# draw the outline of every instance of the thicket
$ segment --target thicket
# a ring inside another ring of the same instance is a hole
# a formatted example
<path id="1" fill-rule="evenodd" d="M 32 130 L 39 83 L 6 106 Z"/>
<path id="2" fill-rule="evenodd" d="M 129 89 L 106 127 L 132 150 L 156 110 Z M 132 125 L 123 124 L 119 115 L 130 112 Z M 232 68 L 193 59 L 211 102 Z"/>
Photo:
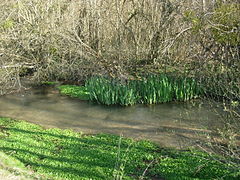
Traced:
<path id="1" fill-rule="evenodd" d="M 218 95 L 228 92 L 227 96 L 233 96 L 239 92 L 239 42 L 239 1 L 207 1 L 197 0 L 193 1 L 147 0 L 134 1 L 108 0 L 91 1 L 47 0 L 1 0 L 0 5 L 0 61 L 1 89 L 10 89 L 7 87 L 22 87 L 18 77 L 32 72 L 35 80 L 62 80 L 80 82 L 93 75 L 104 75 L 128 78 L 151 71 L 156 73 L 174 71 L 178 73 L 194 76 L 204 82 L 208 90 Z M 227 87 L 218 85 L 224 83 L 233 83 L 231 91 L 223 88 Z"/>

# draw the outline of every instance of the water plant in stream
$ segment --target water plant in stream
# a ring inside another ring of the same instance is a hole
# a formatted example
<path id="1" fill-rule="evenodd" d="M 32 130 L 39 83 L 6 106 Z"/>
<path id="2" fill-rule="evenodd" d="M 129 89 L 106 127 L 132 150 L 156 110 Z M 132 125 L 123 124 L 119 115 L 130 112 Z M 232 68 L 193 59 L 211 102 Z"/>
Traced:
<path id="1" fill-rule="evenodd" d="M 68 85 L 60 85 L 62 86 L 58 86 L 58 88 L 60 91 L 60 93 L 71 96 L 71 97 L 75 97 L 80 99 L 83 100 L 89 100 L 89 93 L 85 87 L 84 86 Z"/>
<path id="2" fill-rule="evenodd" d="M 161 75 L 157 76 L 153 75 L 151 76 L 147 76 L 149 77 L 142 79 L 144 80 L 133 81 L 132 84 L 136 84 L 137 85 L 132 86 L 137 88 L 137 92 L 140 97 L 139 102 L 139 103 L 150 104 L 154 104 L 159 103 L 168 102 L 173 100 L 173 85 L 171 81 L 171 78 L 165 75 Z"/>
<path id="3" fill-rule="evenodd" d="M 101 104 L 111 105 L 116 104 L 125 105 L 132 105 L 137 103 L 150 104 L 162 103 L 176 100 L 179 101 L 186 101 L 198 97 L 201 93 L 201 89 L 197 82 L 194 79 L 185 77 L 178 77 L 170 76 L 163 74 L 158 75 L 152 75 L 145 77 L 140 80 L 126 80 L 124 81 L 102 77 L 93 77 L 89 79 L 86 83 L 86 87 L 89 93 L 90 99 L 95 101 Z"/>
<path id="4" fill-rule="evenodd" d="M 99 77 L 91 77 L 86 83 L 86 87 L 89 93 L 90 99 L 98 102 L 99 103 L 109 105 L 117 104 L 124 105 L 132 105 L 137 103 L 138 99 L 137 92 L 136 94 L 136 90 L 128 81 L 126 84 L 122 84 L 116 81 L 117 80 L 112 80 L 107 78 Z"/>
<path id="5" fill-rule="evenodd" d="M 173 85 L 174 83 L 174 99 L 178 100 L 179 101 L 185 101 L 198 97 L 201 93 L 202 95 L 201 89 L 195 80 L 190 78 L 177 78 L 179 79 L 175 79 Z"/>

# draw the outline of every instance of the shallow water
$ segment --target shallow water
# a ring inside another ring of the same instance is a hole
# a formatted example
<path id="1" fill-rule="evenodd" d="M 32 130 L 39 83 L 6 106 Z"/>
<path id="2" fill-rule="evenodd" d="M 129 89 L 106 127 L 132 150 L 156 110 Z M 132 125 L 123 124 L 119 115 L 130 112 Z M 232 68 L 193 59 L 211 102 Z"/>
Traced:
<path id="1" fill-rule="evenodd" d="M 193 101 L 186 103 L 177 103 L 175 102 L 149 106 L 143 105 L 137 105 L 129 107 L 107 106 L 100 105 L 60 95 L 54 87 L 49 88 L 38 88 L 16 94 L 13 94 L 0 97 L 0 117 L 8 117 L 25 120 L 34 123 L 39 124 L 47 128 L 54 127 L 65 129 L 71 129 L 89 134 L 102 133 L 109 133 L 131 137 L 138 139 L 147 139 L 156 142 L 161 145 L 167 147 L 181 147 L 193 145 L 197 140 L 202 139 L 207 134 L 211 133 L 211 130 L 216 128 L 222 125 L 218 117 L 209 105 L 198 100 Z"/>

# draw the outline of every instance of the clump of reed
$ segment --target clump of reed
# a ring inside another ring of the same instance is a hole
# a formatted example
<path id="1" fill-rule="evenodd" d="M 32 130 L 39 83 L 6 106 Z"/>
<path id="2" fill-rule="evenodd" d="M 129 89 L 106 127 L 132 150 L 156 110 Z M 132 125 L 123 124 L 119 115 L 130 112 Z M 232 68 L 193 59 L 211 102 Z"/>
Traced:
<path id="1" fill-rule="evenodd" d="M 115 80 L 101 77 L 94 77 L 89 79 L 86 83 L 86 87 L 88 90 L 90 95 L 90 99 L 98 102 L 99 103 L 109 105 L 117 104 L 124 105 L 132 105 L 137 103 L 138 99 L 136 89 L 128 82 L 125 84 L 120 83 Z"/>
<path id="2" fill-rule="evenodd" d="M 89 91 L 90 99 L 95 101 L 101 104 L 110 105 L 119 104 L 124 106 L 131 105 L 138 103 L 145 104 L 154 104 L 167 102 L 174 101 L 186 101 L 198 97 L 201 93 L 201 89 L 197 82 L 193 78 L 181 77 L 182 78 L 162 74 L 160 75 L 151 75 L 141 79 L 142 80 L 126 80 L 123 82 L 120 80 L 101 77 L 93 77 L 86 81 L 86 87 Z"/>

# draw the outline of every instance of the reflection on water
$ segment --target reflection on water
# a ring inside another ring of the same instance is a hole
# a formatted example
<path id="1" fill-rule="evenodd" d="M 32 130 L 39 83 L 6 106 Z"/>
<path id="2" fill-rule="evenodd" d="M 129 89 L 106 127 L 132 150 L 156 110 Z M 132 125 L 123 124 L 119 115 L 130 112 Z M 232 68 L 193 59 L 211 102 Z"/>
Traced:
<path id="1" fill-rule="evenodd" d="M 56 127 L 66 129 L 71 129 L 87 133 L 106 133 L 121 134 L 125 136 L 140 139 L 148 139 L 157 142 L 163 146 L 176 147 L 191 145 L 192 141 L 204 133 L 210 133 L 211 129 L 221 125 L 217 116 L 214 112 L 210 110 L 209 106 L 198 101 L 186 103 L 168 103 L 148 106 L 142 105 L 137 105 L 130 107 L 104 106 L 59 95 L 57 90 L 53 88 L 40 88 L 25 92 L 23 92 L 18 94 L 8 95 L 0 97 L 0 116 L 26 120 L 33 123 L 39 124 L 45 127 Z"/>

